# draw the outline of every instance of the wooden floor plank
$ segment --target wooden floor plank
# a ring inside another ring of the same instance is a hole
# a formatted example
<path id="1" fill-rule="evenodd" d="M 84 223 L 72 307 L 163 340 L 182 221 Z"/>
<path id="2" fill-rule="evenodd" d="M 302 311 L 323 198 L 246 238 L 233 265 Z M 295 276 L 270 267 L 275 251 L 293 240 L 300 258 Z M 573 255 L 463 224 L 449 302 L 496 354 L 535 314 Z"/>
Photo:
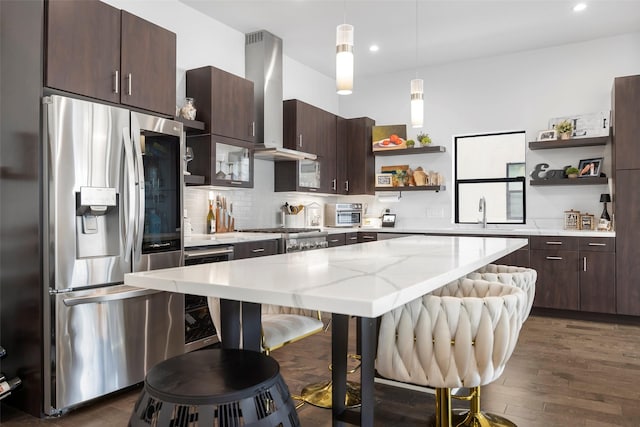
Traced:
<path id="1" fill-rule="evenodd" d="M 640 427 L 640 326 L 532 315 L 524 325 L 516 348 L 503 374 L 497 381 L 482 388 L 483 408 L 507 417 L 521 427 Z M 141 389 L 137 388 L 72 411 L 59 419 L 40 419 L 31 417 L 2 404 L 0 411 L 0 418 L 3 427 L 25 427 L 45 425 L 49 427 L 80 427 L 125 426 Z M 280 363 L 282 373 L 292 393 L 296 394 L 307 384 L 329 379 L 330 333 L 320 333 L 276 351 L 271 355 Z M 375 392 L 376 406 L 375 426 L 413 427 L 424 426 L 435 409 L 432 395 L 376 384 Z M 328 427 L 332 425 L 330 411 L 305 404 L 298 412 L 303 427 Z M 463 408 L 465 403 L 455 402 L 455 408 Z M 352 339 L 351 348 L 356 347 Z"/>

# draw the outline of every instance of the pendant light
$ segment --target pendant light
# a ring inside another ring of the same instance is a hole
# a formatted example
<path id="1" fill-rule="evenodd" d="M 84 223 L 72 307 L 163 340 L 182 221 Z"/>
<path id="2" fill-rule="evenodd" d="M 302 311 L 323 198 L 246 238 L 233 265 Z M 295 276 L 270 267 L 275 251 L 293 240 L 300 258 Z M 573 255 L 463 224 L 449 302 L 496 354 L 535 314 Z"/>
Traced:
<path id="1" fill-rule="evenodd" d="M 424 104 L 424 95 L 423 80 L 417 78 L 418 50 L 418 0 L 416 0 L 415 9 L 415 15 L 416 25 L 415 29 L 416 45 L 415 60 L 416 78 L 411 80 L 410 86 L 411 102 L 411 124 L 413 128 L 423 128 Z"/>
<path id="2" fill-rule="evenodd" d="M 337 94 L 342 95 L 348 95 L 352 93 L 353 87 L 353 79 L 354 59 L 353 50 L 354 30 L 353 26 L 345 23 L 337 26 L 336 47 L 336 78 Z M 344 11 L 344 20 L 346 23 L 346 0 L 345 0 Z"/>

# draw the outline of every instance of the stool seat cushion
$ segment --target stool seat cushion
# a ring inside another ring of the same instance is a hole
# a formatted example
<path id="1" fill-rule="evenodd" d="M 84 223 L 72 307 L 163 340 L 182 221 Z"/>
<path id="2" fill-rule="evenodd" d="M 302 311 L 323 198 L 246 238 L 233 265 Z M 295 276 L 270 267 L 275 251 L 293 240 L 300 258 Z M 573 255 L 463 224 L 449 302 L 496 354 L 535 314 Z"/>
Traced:
<path id="1" fill-rule="evenodd" d="M 397 381 L 440 388 L 474 387 L 489 383 L 500 376 L 515 347 L 522 323 L 521 316 L 526 297 L 525 293 L 516 287 L 497 282 L 461 278 L 431 293 L 410 302 L 382 316 L 379 329 L 376 368 L 380 376 Z"/>
<path id="2" fill-rule="evenodd" d="M 317 318 L 302 315 L 288 314 L 262 314 L 263 346 L 266 349 L 272 349 L 321 331 L 323 328 L 323 322 Z"/>

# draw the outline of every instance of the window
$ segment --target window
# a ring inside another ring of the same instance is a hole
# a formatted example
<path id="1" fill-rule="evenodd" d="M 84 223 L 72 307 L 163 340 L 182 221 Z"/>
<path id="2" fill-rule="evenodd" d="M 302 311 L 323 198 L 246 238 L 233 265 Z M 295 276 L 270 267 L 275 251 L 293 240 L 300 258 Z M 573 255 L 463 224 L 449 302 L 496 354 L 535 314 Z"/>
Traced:
<path id="1" fill-rule="evenodd" d="M 477 223 L 483 218 L 480 209 L 480 198 L 485 197 L 487 223 L 504 224 L 522 224 L 526 222 L 525 167 L 526 140 L 524 131 L 456 136 L 454 142 L 455 162 L 454 166 L 455 188 L 455 223 Z"/>

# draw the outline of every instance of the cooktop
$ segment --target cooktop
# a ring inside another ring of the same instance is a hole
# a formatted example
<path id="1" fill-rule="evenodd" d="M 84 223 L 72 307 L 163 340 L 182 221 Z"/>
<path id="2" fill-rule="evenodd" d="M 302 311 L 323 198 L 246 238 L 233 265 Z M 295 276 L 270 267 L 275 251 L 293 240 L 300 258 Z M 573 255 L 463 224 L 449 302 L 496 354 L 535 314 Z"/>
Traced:
<path id="1" fill-rule="evenodd" d="M 244 229 L 238 231 L 245 232 L 253 232 L 276 233 L 280 233 L 284 234 L 314 232 L 319 232 L 322 230 L 315 228 L 298 228 L 276 227 L 271 228 L 266 228 Z"/>

